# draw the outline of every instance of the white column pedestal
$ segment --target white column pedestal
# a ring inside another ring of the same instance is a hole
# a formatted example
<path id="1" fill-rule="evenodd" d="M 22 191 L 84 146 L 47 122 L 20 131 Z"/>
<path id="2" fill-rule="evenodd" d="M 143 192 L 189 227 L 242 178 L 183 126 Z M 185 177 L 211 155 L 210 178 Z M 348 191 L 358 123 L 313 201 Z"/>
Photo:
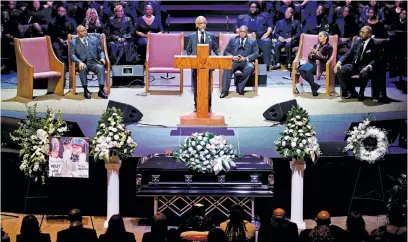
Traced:
<path id="1" fill-rule="evenodd" d="M 291 221 L 297 224 L 298 229 L 306 229 L 306 225 L 303 219 L 303 199 L 304 177 L 304 172 L 306 165 L 302 159 L 297 161 L 291 161 L 292 178 L 291 191 Z"/>
<path id="2" fill-rule="evenodd" d="M 119 214 L 119 170 L 121 166 L 121 161 L 119 160 L 118 162 L 105 164 L 105 168 L 107 169 L 107 177 L 108 181 L 107 192 L 107 215 L 106 220 L 104 224 L 105 229 L 108 228 L 108 223 L 112 215 Z"/>

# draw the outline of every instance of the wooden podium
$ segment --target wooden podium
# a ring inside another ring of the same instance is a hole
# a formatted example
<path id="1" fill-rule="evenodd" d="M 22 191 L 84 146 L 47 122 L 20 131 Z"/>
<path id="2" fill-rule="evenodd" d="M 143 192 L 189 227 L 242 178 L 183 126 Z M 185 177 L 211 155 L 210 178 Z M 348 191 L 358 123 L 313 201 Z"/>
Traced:
<path id="1" fill-rule="evenodd" d="M 225 126 L 225 120 L 223 114 L 211 113 L 208 112 L 209 107 L 208 106 L 208 84 L 209 86 L 208 74 L 210 69 L 232 69 L 232 56 L 209 56 L 209 44 L 198 44 L 197 49 L 197 56 L 192 56 L 176 55 L 174 61 L 175 68 L 186 69 L 197 69 L 197 113 L 190 113 L 180 116 L 180 124 L 183 125 L 218 126 Z"/>

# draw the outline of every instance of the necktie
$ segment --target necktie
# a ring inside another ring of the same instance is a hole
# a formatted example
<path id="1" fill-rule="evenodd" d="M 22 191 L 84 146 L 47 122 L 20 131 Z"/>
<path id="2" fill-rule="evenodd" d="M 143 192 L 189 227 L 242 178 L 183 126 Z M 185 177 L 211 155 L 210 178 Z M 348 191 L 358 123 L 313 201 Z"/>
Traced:
<path id="1" fill-rule="evenodd" d="M 241 39 L 240 44 L 240 48 L 244 48 L 244 40 L 246 39 L 242 38 Z"/>
<path id="2" fill-rule="evenodd" d="M 85 38 L 83 42 L 86 47 L 88 46 L 87 39 Z"/>
<path id="3" fill-rule="evenodd" d="M 202 31 L 201 33 L 200 44 L 204 44 L 205 43 L 204 36 L 204 32 Z"/>
<path id="4" fill-rule="evenodd" d="M 361 59 L 363 53 L 365 42 L 366 41 L 362 41 L 360 46 L 358 54 L 355 60 L 355 63 L 359 62 Z"/>

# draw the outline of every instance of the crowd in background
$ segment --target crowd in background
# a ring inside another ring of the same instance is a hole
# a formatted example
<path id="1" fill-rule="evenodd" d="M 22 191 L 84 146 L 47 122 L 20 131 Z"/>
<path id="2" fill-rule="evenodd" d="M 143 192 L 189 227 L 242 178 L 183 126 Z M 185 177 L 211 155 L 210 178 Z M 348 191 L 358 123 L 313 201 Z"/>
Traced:
<path id="1" fill-rule="evenodd" d="M 298 46 L 300 33 L 317 34 L 321 31 L 339 35 L 338 47 L 339 55 L 343 54 L 350 48 L 354 36 L 358 36 L 358 32 L 362 26 L 371 26 L 373 37 L 387 40 L 384 46 L 390 66 L 397 68 L 394 62 L 406 57 L 406 39 L 397 38 L 406 35 L 407 28 L 406 1 L 312 1 L 308 0 L 300 1 L 284 0 L 286 1 L 253 1 L 242 3 L 248 5 L 248 12 L 239 15 L 235 24 L 235 30 L 242 25 L 248 26 L 248 31 L 256 33 L 261 56 L 260 61 L 273 69 L 278 69 L 281 63 L 290 66 L 293 59 L 292 47 Z M 67 54 L 67 34 L 76 34 L 76 27 L 83 24 L 89 33 L 106 33 L 109 47 L 109 56 L 113 65 L 144 63 L 146 52 L 146 37 L 149 32 L 157 33 L 166 31 L 167 12 L 162 6 L 161 1 L 35 1 L 2 1 L 1 35 L 2 45 L 2 58 L 7 66 L 7 70 L 15 70 L 15 59 L 13 38 L 22 38 L 37 37 L 47 35 L 51 37 L 56 56 L 62 61 Z M 282 60 L 281 47 L 286 47 L 286 59 Z M 392 58 L 393 53 L 405 54 L 398 59 Z"/>
<path id="2" fill-rule="evenodd" d="M 353 211 L 348 215 L 345 226 L 345 230 L 331 223 L 331 215 L 326 211 L 320 211 L 315 218 L 316 226 L 310 229 L 302 230 L 299 234 L 297 224 L 286 219 L 286 212 L 280 208 L 275 209 L 270 220 L 257 226 L 246 219 L 247 215 L 241 205 L 237 204 L 231 206 L 229 213 L 229 219 L 217 226 L 212 223 L 211 218 L 205 214 L 205 207 L 201 204 L 194 204 L 191 211 L 191 216 L 175 228 L 168 229 L 168 222 L 166 216 L 162 213 L 154 214 L 151 221 L 151 231 L 143 233 L 142 242 L 181 242 L 185 241 L 234 242 L 312 242 L 399 242 L 406 241 L 407 234 L 406 219 L 401 211 L 396 206 L 388 211 L 388 224 L 381 226 L 370 233 L 367 232 L 365 222 L 360 213 Z M 126 231 L 123 218 L 118 214 L 110 218 L 106 232 L 98 237 L 95 229 L 84 228 L 81 213 L 78 209 L 72 209 L 69 214 L 70 227 L 57 233 L 57 242 L 66 242 L 70 241 L 85 242 L 101 241 L 106 242 L 136 242 L 135 235 Z M 30 241 L 43 242 L 51 242 L 50 234 L 42 233 L 37 218 L 32 215 L 26 215 L 23 219 L 20 232 L 16 237 L 16 242 L 26 242 Z M 2 241 L 10 241 L 9 236 L 2 230 Z M 260 231 L 256 237 L 256 230 Z"/>

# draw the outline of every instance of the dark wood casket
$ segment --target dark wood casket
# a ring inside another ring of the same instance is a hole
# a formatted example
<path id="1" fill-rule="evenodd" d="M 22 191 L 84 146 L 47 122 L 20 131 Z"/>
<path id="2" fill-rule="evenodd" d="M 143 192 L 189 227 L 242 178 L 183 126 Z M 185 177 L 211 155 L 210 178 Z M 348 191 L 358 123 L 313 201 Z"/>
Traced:
<path id="1" fill-rule="evenodd" d="M 178 162 L 170 156 L 156 154 L 146 157 L 140 159 L 137 169 L 136 183 L 137 187 L 137 196 L 150 197 L 154 197 L 154 212 L 162 212 L 167 209 L 180 216 L 189 210 L 194 203 L 206 203 L 206 215 L 215 209 L 228 216 L 229 205 L 237 203 L 241 204 L 249 215 L 254 216 L 254 197 L 273 197 L 274 176 L 272 160 L 258 155 L 245 155 L 236 161 L 236 167 L 227 172 L 222 172 L 217 175 L 213 174 L 205 174 L 192 171 L 183 163 Z M 182 200 L 182 205 L 175 203 L 180 203 Z"/>

